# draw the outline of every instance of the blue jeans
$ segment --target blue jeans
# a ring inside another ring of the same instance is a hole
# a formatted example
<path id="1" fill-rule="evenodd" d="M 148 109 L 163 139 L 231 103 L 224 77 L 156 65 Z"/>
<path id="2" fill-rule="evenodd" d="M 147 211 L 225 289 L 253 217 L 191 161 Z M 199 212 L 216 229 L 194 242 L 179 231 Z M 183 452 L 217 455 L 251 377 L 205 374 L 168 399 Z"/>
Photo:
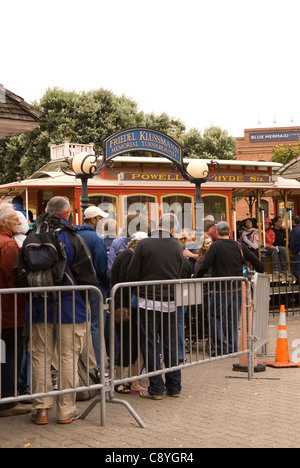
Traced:
<path id="1" fill-rule="evenodd" d="M 185 320 L 184 318 L 188 308 L 188 306 L 184 306 L 184 307 L 181 306 L 177 308 L 177 312 L 178 316 L 177 318 L 178 328 L 178 358 L 179 362 L 184 360 L 184 339 L 183 341 L 184 332 L 183 334 L 184 328 L 184 324 Z"/>
<path id="2" fill-rule="evenodd" d="M 241 292 L 230 292 L 224 293 L 219 293 L 211 294 L 210 299 L 210 316 L 211 338 L 218 355 L 226 354 L 230 354 L 238 351 L 238 329 L 239 317 L 241 306 Z"/>
<path id="3" fill-rule="evenodd" d="M 140 320 L 141 342 L 141 347 L 146 368 L 149 373 L 161 369 L 161 348 L 163 353 L 163 357 L 166 369 L 178 365 L 177 359 L 176 338 L 177 334 L 175 312 L 170 314 L 170 322 L 169 319 L 169 314 L 150 310 L 147 311 L 148 317 L 146 324 L 146 311 L 140 308 Z M 181 391 L 181 370 L 166 373 L 166 389 L 171 394 L 179 394 Z M 151 395 L 162 396 L 164 391 L 164 383 L 161 374 L 150 378 L 150 383 L 148 390 Z M 171 337 L 169 344 L 169 332 Z M 148 334 L 146 337 L 146 330 Z"/>
<path id="4" fill-rule="evenodd" d="M 92 291 L 90 295 L 91 319 L 91 331 L 93 347 L 97 364 L 98 372 L 100 369 L 100 336 L 99 313 L 99 297 L 96 292 Z M 99 290 L 101 291 L 103 298 L 103 302 L 105 302 L 107 297 L 107 293 L 105 289 L 99 286 Z M 108 312 L 104 311 L 104 329 L 105 327 L 107 313 Z M 101 331 L 104 333 L 104 330 Z"/>

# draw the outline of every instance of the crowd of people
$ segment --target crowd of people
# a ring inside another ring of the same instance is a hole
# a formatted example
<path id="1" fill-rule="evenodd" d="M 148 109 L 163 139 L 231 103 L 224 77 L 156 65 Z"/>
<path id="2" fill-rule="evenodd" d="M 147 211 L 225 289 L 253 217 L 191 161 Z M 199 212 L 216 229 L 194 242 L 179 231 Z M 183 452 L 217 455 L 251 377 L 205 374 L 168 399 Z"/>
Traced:
<path id="1" fill-rule="evenodd" d="M 157 281 L 207 277 L 242 277 L 244 263 L 248 261 L 257 272 L 264 273 L 264 268 L 256 254 L 257 248 L 251 235 L 257 228 L 252 220 L 247 220 L 239 229 L 240 244 L 232 240 L 229 223 L 223 221 L 216 224 L 212 215 L 206 216 L 206 224 L 210 224 L 200 250 L 188 249 L 193 236 L 188 230 L 180 228 L 177 217 L 173 214 L 163 214 L 156 229 L 137 214 L 128 215 L 119 237 L 109 231 L 109 219 L 105 236 L 101 237 L 97 232 L 97 225 L 109 216 L 98 207 L 91 206 L 85 210 L 83 224 L 72 228 L 69 223 L 70 203 L 66 197 L 54 197 L 49 201 L 44 214 L 31 226 L 20 208 L 5 202 L 0 203 L 0 289 L 16 288 L 15 265 L 20 253 L 19 249 L 34 234 L 53 232 L 64 247 L 65 257 L 65 272 L 61 285 L 91 285 L 99 289 L 105 301 L 114 285 L 121 283 L 133 283 L 139 281 Z M 32 369 L 32 394 L 39 394 L 53 390 L 53 364 L 57 358 L 56 342 L 60 342 L 60 388 L 72 388 L 74 384 L 74 364 L 82 354 L 88 328 L 85 298 L 77 291 L 75 295 L 75 318 L 73 311 L 73 295 L 67 294 L 62 295 L 61 316 L 61 327 L 56 327 L 56 313 L 57 305 L 54 298 L 48 299 L 46 319 L 44 312 L 44 298 L 34 296 L 32 311 L 32 331 L 30 347 L 23 332 L 28 315 L 28 304 L 25 296 L 18 294 L 17 318 L 14 313 L 15 308 L 14 295 L 2 295 L 2 312 L 1 339 L 5 342 L 7 360 L 1 367 L 1 399 L 15 394 L 15 361 L 17 365 L 18 384 L 20 392 L 28 385 L 28 370 Z M 160 337 L 166 367 L 176 367 L 183 356 L 182 333 L 184 310 L 176 310 L 174 290 L 164 286 L 158 289 L 141 289 L 138 298 L 127 288 L 123 288 L 121 297 L 119 289 L 114 299 L 116 337 L 122 345 L 122 350 L 116 357 L 116 380 L 121 377 L 121 367 L 132 366 L 132 375 L 139 375 L 138 360 L 147 360 L 148 372 L 157 371 L 161 365 L 161 349 L 156 340 Z M 215 345 L 217 352 L 224 353 L 223 344 L 227 341 L 223 331 L 228 327 L 232 332 L 229 352 L 237 351 L 238 342 L 238 315 L 241 302 L 241 294 L 239 290 L 232 294 L 218 290 L 210 300 L 210 307 L 214 312 L 211 316 L 212 328 L 217 330 Z M 166 373 L 164 382 L 161 374 L 149 377 L 149 388 L 142 387 L 137 380 L 130 384 L 116 386 L 115 391 L 122 394 L 135 393 L 146 399 L 161 400 L 165 390 L 170 397 L 179 397 L 181 390 L 181 370 Z M 40 425 L 48 424 L 48 411 L 54 406 L 54 397 L 34 398 L 32 404 L 18 403 L 0 404 L 0 417 L 16 415 L 31 412 L 34 423 Z M 61 394 L 56 397 L 57 420 L 59 424 L 69 424 L 81 415 L 76 407 L 76 393 Z M 90 327 L 96 366 L 100 372 L 99 295 L 92 292 L 89 298 L 91 316 Z M 285 266 L 284 237 L 279 219 L 275 218 L 271 236 L 266 227 L 266 238 L 271 240 L 266 246 L 284 271 Z M 295 217 L 291 239 L 292 253 L 298 256 L 300 251 L 300 218 Z M 233 308 L 236 313 L 230 314 L 233 323 L 224 324 L 225 314 L 220 311 L 225 308 Z M 140 318 L 140 330 L 137 329 L 137 310 Z M 130 319 L 124 319 L 129 310 L 133 313 Z M 15 329 L 18 335 L 16 356 Z M 143 355 L 138 359 L 139 349 Z M 33 355 L 28 356 L 28 348 Z M 105 314 L 106 329 L 108 322 Z M 45 390 L 45 375 L 47 386 Z"/>
<path id="2" fill-rule="evenodd" d="M 273 219 L 267 218 L 264 219 L 264 226 L 261 226 L 261 240 L 259 234 L 259 228 L 256 218 L 246 218 L 245 220 L 237 222 L 236 227 L 237 239 L 244 244 L 259 258 L 259 250 L 263 253 L 271 267 L 272 281 L 285 281 L 290 279 L 294 275 L 299 281 L 299 255 L 300 233 L 298 227 L 300 224 L 300 217 L 294 215 L 292 218 L 292 228 L 287 239 L 286 229 L 283 225 L 283 219 L 279 216 L 274 217 Z M 288 254 L 291 262 L 291 267 L 289 267 Z"/>

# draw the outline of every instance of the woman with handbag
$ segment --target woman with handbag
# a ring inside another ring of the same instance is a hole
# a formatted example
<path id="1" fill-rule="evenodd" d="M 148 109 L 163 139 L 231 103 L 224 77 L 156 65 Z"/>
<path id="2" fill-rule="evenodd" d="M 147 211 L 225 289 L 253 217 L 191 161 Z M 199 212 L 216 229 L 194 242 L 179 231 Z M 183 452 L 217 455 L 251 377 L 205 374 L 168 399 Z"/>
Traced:
<path id="1" fill-rule="evenodd" d="M 119 380 L 124 377 L 122 375 L 124 368 L 129 367 L 131 356 L 132 372 L 132 376 L 138 375 L 138 353 L 139 347 L 138 343 L 137 320 L 137 311 L 133 306 L 130 295 L 130 288 L 119 288 L 115 295 L 115 325 L 121 347 L 117 360 L 115 380 Z M 113 264 L 111 271 L 111 278 L 112 286 L 121 283 L 128 282 L 127 271 L 135 248 L 138 242 L 143 238 L 147 237 L 147 233 L 139 232 L 132 236 L 132 240 L 128 243 L 127 248 L 118 254 Z M 131 384 L 122 384 L 114 388 L 116 392 L 122 394 L 129 394 L 131 393 L 138 394 L 146 389 L 140 386 L 139 381 L 135 381 Z M 131 306 L 131 318 L 130 315 L 130 304 Z M 131 324 L 131 335 L 130 332 L 130 322 Z"/>

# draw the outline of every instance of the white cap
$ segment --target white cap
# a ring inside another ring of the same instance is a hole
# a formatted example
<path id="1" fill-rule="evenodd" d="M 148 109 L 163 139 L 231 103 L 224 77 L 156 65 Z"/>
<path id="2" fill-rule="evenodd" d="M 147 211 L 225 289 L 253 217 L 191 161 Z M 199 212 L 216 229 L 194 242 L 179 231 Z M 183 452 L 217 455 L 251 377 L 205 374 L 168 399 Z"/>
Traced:
<path id="1" fill-rule="evenodd" d="M 214 222 L 215 221 L 214 216 L 210 215 L 207 215 L 204 219 L 204 221 L 210 221 Z"/>
<path id="2" fill-rule="evenodd" d="M 144 232 L 141 231 L 139 232 L 134 233 L 131 237 L 132 240 L 137 240 L 139 241 L 148 237 L 148 234 Z"/>
<path id="3" fill-rule="evenodd" d="M 109 214 L 103 211 L 98 207 L 94 206 L 89 206 L 84 212 L 84 219 L 89 219 L 94 218 L 98 216 L 101 216 L 102 218 L 106 218 L 110 215 Z"/>

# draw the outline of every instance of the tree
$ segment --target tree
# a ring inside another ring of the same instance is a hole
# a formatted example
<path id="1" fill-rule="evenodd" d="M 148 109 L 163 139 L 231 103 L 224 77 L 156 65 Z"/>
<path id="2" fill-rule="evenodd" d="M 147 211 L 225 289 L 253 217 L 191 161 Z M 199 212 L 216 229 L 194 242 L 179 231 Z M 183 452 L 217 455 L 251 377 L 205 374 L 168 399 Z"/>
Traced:
<path id="1" fill-rule="evenodd" d="M 215 126 L 210 127 L 205 129 L 202 137 L 201 134 L 196 128 L 191 130 L 184 136 L 184 145 L 190 148 L 192 158 L 215 159 L 236 159 L 236 143 L 235 138 L 229 136 L 227 131 L 223 130 L 219 127 Z"/>
<path id="2" fill-rule="evenodd" d="M 85 92 L 66 91 L 56 87 L 47 89 L 40 101 L 31 104 L 45 116 L 45 122 L 32 132 L 0 140 L 0 184 L 7 183 L 16 179 L 16 173 L 20 173 L 24 180 L 50 160 L 50 144 L 58 144 L 65 141 L 85 143 L 98 142 L 97 151 L 101 152 L 102 143 L 107 137 L 120 130 L 133 127 L 146 127 L 166 133 L 184 147 L 190 148 L 192 157 L 227 159 L 233 159 L 235 152 L 235 146 L 234 139 L 217 127 L 206 129 L 202 137 L 199 131 L 195 129 L 186 132 L 186 128 L 182 120 L 171 118 L 165 112 L 158 116 L 152 113 L 146 114 L 139 110 L 136 102 L 125 96 L 116 96 L 110 91 L 102 89 Z M 139 153 L 133 153 L 135 157 Z"/>
<path id="3" fill-rule="evenodd" d="M 272 149 L 272 154 L 271 161 L 273 162 L 280 163 L 284 165 L 286 164 L 300 155 L 300 143 L 298 143 L 298 149 L 293 148 L 291 145 L 285 145 L 287 146 L 282 145 L 276 146 Z"/>

